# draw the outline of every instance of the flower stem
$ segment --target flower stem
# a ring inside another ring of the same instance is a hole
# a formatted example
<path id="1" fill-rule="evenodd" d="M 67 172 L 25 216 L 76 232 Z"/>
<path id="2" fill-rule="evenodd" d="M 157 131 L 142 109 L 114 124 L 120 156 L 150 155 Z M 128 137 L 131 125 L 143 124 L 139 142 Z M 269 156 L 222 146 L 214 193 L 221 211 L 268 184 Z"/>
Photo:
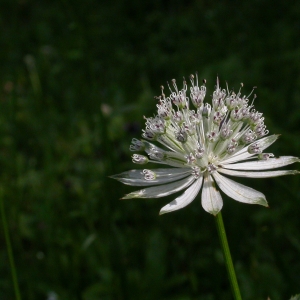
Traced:
<path id="1" fill-rule="evenodd" d="M 218 229 L 219 236 L 221 243 L 227 269 L 231 285 L 233 295 L 235 300 L 242 300 L 237 280 L 233 264 L 227 239 L 224 225 L 221 213 L 220 211 L 216 216 L 217 229 Z"/>
<path id="2" fill-rule="evenodd" d="M 8 225 L 7 224 L 5 212 L 3 200 L 3 189 L 4 188 L 0 187 L 0 203 L 1 215 L 3 226 L 8 255 L 10 265 L 11 269 L 12 278 L 15 294 L 15 299 L 17 300 L 21 300 L 21 296 L 19 288 L 14 260 L 13 255 L 12 248 L 10 240 Z"/>

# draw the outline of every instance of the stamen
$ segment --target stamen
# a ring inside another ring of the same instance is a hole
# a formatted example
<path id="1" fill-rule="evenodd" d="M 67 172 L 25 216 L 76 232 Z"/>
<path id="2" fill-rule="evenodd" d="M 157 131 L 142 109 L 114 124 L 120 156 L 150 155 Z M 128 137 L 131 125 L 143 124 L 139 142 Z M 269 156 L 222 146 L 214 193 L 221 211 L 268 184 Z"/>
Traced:
<path id="1" fill-rule="evenodd" d="M 199 167 L 196 166 L 191 168 L 193 169 L 192 174 L 197 180 L 201 175 L 201 171 Z"/>
<path id="2" fill-rule="evenodd" d="M 245 144 L 249 144 L 256 140 L 257 137 L 253 131 L 249 129 L 248 131 L 244 133 L 240 140 L 241 142 Z"/>
<path id="3" fill-rule="evenodd" d="M 213 131 L 209 132 L 208 132 L 206 136 L 209 142 L 215 142 L 218 138 L 219 136 L 217 132 Z"/>
<path id="4" fill-rule="evenodd" d="M 252 90 L 248 96 L 246 97 L 249 98 L 257 87 L 255 85 L 252 89 Z M 255 96 L 256 96 L 256 95 L 255 94 Z"/>
<path id="5" fill-rule="evenodd" d="M 226 84 L 227 94 L 229 95 L 230 94 L 228 86 L 228 82 L 226 81 L 225 80 Z"/>
<path id="6" fill-rule="evenodd" d="M 149 160 L 147 157 L 139 154 L 133 154 L 132 159 L 133 163 L 140 164 L 147 164 Z"/>
<path id="7" fill-rule="evenodd" d="M 165 160 L 166 156 L 165 152 L 158 148 L 154 147 L 150 149 L 148 154 L 150 158 L 151 159 L 159 161 L 161 161 Z"/>
<path id="8" fill-rule="evenodd" d="M 167 84 L 169 89 L 171 93 L 173 92 L 168 81 L 167 80 Z"/>
<path id="9" fill-rule="evenodd" d="M 238 145 L 237 141 L 234 139 L 232 139 L 229 143 L 227 147 L 227 153 L 229 154 L 233 154 L 236 150 L 236 148 Z"/>
<path id="10" fill-rule="evenodd" d="M 187 161 L 187 164 L 192 165 L 196 162 L 196 159 L 194 155 L 192 154 L 194 153 L 191 153 L 185 156 L 185 157 Z"/>
<path id="11" fill-rule="evenodd" d="M 183 90 L 187 91 L 187 84 L 184 76 L 183 78 Z"/>
<path id="12" fill-rule="evenodd" d="M 164 90 L 164 86 L 162 85 L 161 84 L 161 89 L 162 97 L 165 98 L 165 95 L 163 91 Z"/>
<path id="13" fill-rule="evenodd" d="M 146 130 L 142 130 L 143 132 L 142 137 L 143 137 L 151 141 L 152 141 L 156 140 L 157 136 L 155 133 L 146 128 Z"/>
<path id="14" fill-rule="evenodd" d="M 198 144 L 196 149 L 194 150 L 194 154 L 197 159 L 201 159 L 203 157 L 205 150 L 203 147 L 201 147 L 199 143 L 196 144 Z"/>
<path id="15" fill-rule="evenodd" d="M 205 104 L 202 111 L 202 115 L 208 118 L 210 116 L 211 110 L 211 105 L 209 103 L 205 103 Z"/>
<path id="16" fill-rule="evenodd" d="M 198 86 L 198 72 L 196 70 L 195 74 L 196 76 L 196 86 Z"/>
<path id="17" fill-rule="evenodd" d="M 184 143 L 187 141 L 188 136 L 186 132 L 184 130 L 180 129 L 180 132 L 179 130 L 176 134 L 175 132 L 175 137 L 179 142 Z"/>
<path id="18" fill-rule="evenodd" d="M 258 143 L 255 143 L 251 145 L 248 147 L 248 152 L 251 154 L 258 154 L 262 153 L 262 152 L 261 148 L 260 148 Z"/>
<path id="19" fill-rule="evenodd" d="M 174 79 L 172 79 L 172 83 L 175 90 L 178 95 L 178 89 L 176 84 L 176 80 Z"/>
<path id="20" fill-rule="evenodd" d="M 217 165 L 216 167 L 213 163 L 209 163 L 207 167 L 207 169 L 210 174 L 214 173 L 217 169 Z"/>
<path id="21" fill-rule="evenodd" d="M 258 97 L 257 96 L 255 93 L 253 96 L 253 99 L 251 103 L 250 108 L 253 107 L 254 100 Z M 247 98 L 249 98 L 256 87 L 253 87 L 253 89 L 250 94 L 249 94 Z"/>
<path id="22" fill-rule="evenodd" d="M 258 159 L 261 160 L 267 160 L 271 157 L 274 157 L 274 154 L 270 153 L 262 153 L 258 155 Z"/>
<path id="23" fill-rule="evenodd" d="M 217 75 L 217 81 L 216 79 L 217 83 L 216 90 L 219 90 L 219 79 Z"/>
<path id="24" fill-rule="evenodd" d="M 142 172 L 143 175 L 144 173 L 144 179 L 148 181 L 151 181 L 156 179 L 156 173 L 150 170 L 146 169 L 145 168 Z"/>
<path id="25" fill-rule="evenodd" d="M 145 144 L 141 141 L 135 138 L 133 138 L 129 149 L 134 152 L 137 151 L 143 151 L 145 148 Z"/>
<path id="26" fill-rule="evenodd" d="M 220 135 L 223 140 L 224 140 L 228 138 L 232 135 L 233 131 L 233 130 L 230 129 L 230 125 L 226 125 L 226 124 L 224 121 L 222 128 L 221 126 Z"/>
<path id="27" fill-rule="evenodd" d="M 239 96 L 241 93 L 241 89 L 243 88 L 244 84 L 242 83 L 240 83 L 240 88 L 238 94 Z"/>

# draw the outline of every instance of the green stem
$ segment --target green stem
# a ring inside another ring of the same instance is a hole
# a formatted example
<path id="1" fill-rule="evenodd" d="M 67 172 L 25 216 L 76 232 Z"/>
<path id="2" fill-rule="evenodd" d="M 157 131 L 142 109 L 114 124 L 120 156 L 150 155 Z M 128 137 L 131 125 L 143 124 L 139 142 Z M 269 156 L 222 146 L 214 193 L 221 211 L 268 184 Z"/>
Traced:
<path id="1" fill-rule="evenodd" d="M 11 269 L 12 279 L 14 287 L 15 295 L 16 300 L 21 300 L 21 296 L 19 288 L 14 260 L 11 243 L 10 240 L 9 232 L 7 223 L 6 218 L 3 200 L 3 189 L 4 188 L 0 187 L 0 203 L 1 215 L 3 226 L 8 255 L 10 265 Z"/>
<path id="2" fill-rule="evenodd" d="M 220 211 L 216 216 L 217 229 L 218 229 L 219 236 L 221 243 L 227 269 L 229 278 L 230 280 L 232 291 L 235 300 L 242 300 L 237 280 L 233 264 L 227 239 L 224 225 L 221 213 Z"/>

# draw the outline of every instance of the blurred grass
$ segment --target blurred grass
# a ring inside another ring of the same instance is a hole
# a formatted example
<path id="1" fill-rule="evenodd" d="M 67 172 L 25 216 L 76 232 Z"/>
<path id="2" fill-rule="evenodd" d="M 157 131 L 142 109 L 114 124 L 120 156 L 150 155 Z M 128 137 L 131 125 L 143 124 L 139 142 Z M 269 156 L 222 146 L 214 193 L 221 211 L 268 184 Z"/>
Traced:
<path id="1" fill-rule="evenodd" d="M 198 70 L 200 77 L 208 80 L 209 96 L 212 91 L 217 73 L 224 87 L 226 81 L 237 89 L 240 82 L 244 82 L 246 94 L 257 85 L 256 109 L 263 112 L 270 132 L 283 134 L 271 150 L 276 155 L 299 155 L 300 145 L 300 84 L 299 3 L 290 1 L 275 4 L 270 1 L 226 1 L 215 3 L 204 1 L 149 2 L 101 1 L 6 1 L 0 3 L 1 46 L 0 103 L 0 142 L 1 182 L 18 275 L 23 299 L 153 299 L 198 300 L 231 299 L 230 291 L 213 217 L 204 212 L 198 199 L 184 210 L 158 218 L 158 211 L 169 199 L 118 201 L 120 197 L 131 189 L 109 179 L 109 175 L 133 168 L 128 149 L 131 139 L 139 136 L 143 127 L 143 115 L 149 116 L 155 112 L 154 96 L 160 92 L 159 86 L 174 77 L 178 79 Z M 241 181 L 265 193 L 270 204 L 270 209 L 243 205 L 224 197 L 223 216 L 243 298 L 247 300 L 286 299 L 299 292 L 300 281 L 299 190 L 299 177 L 292 177 Z M 1 228 L 0 299 L 13 299 L 13 289 L 3 233 Z"/>

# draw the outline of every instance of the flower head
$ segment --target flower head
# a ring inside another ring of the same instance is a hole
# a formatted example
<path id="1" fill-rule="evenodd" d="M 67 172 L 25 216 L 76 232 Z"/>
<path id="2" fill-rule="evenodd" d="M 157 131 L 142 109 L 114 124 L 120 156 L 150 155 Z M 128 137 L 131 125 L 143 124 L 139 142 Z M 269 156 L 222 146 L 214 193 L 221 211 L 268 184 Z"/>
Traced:
<path id="1" fill-rule="evenodd" d="M 203 208 L 208 212 L 215 215 L 222 209 L 223 201 L 218 188 L 231 198 L 240 202 L 268 206 L 265 196 L 260 192 L 232 180 L 222 175 L 253 178 L 262 178 L 298 174 L 297 170 L 271 170 L 300 161 L 298 157 L 284 156 L 277 158 L 271 153 L 265 153 L 264 150 L 277 140 L 279 135 L 268 135 L 263 115 L 254 109 L 253 102 L 249 104 L 248 96 L 241 96 L 241 89 L 238 93 L 220 88 L 218 79 L 212 98 L 212 104 L 204 102 L 206 91 L 205 81 L 200 87 L 197 76 L 190 75 L 191 89 L 184 80 L 181 91 L 177 86 L 176 81 L 172 79 L 172 86 L 169 86 L 170 95 L 166 97 L 162 86 L 162 94 L 158 97 L 157 114 L 154 118 L 146 118 L 146 126 L 142 136 L 142 140 L 133 139 L 130 151 L 143 151 L 148 155 L 134 154 L 132 158 L 134 163 L 141 164 L 153 163 L 166 166 L 164 168 L 136 170 L 131 170 L 111 177 L 125 184 L 144 188 L 128 194 L 122 199 L 139 198 L 157 198 L 170 195 L 179 191 L 186 190 L 181 195 L 161 209 L 160 214 L 171 212 L 183 208 L 194 200 L 202 188 L 201 199 Z M 160 143 L 159 147 L 152 142 Z"/>

